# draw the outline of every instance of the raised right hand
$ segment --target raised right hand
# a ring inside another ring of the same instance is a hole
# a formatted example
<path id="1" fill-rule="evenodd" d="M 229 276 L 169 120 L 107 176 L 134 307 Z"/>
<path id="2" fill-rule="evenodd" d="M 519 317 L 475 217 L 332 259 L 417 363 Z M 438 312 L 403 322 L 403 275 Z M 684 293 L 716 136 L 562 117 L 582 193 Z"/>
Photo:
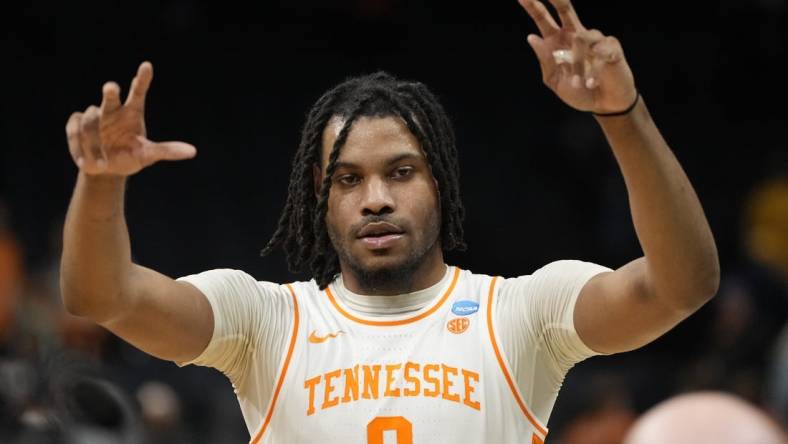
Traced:
<path id="1" fill-rule="evenodd" d="M 196 156 L 196 147 L 183 142 L 154 142 L 146 138 L 144 115 L 145 97 L 153 76 L 153 69 L 151 63 L 143 62 L 131 84 L 130 91 L 124 105 L 120 101 L 120 88 L 115 82 L 107 82 L 103 87 L 103 98 L 100 108 L 92 105 L 83 112 L 74 112 L 67 122 L 66 131 L 70 154 L 81 171 L 88 175 L 102 175 L 129 176 L 160 160 L 184 160 Z"/>

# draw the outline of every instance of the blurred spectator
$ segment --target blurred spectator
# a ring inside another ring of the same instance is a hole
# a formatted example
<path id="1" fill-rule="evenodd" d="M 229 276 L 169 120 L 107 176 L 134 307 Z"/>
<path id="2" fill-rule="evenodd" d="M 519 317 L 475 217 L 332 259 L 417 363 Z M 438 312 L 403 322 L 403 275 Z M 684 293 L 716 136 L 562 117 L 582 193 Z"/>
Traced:
<path id="1" fill-rule="evenodd" d="M 788 437 L 779 425 L 753 406 L 736 397 L 723 393 L 705 392 L 681 395 L 661 403 L 644 414 L 634 425 L 623 443 L 627 444 L 786 444 Z"/>
<path id="2" fill-rule="evenodd" d="M 774 179 L 765 181 L 758 185 L 746 203 L 745 214 L 745 245 L 746 251 L 754 261 L 772 270 L 781 280 L 784 285 L 788 280 L 788 177 L 781 176 Z"/>
<path id="3" fill-rule="evenodd" d="M 784 427 L 788 427 L 788 324 L 787 322 L 775 346 L 772 355 L 774 356 L 768 381 L 765 388 L 765 401 L 767 406 L 780 421 Z"/>
<path id="4" fill-rule="evenodd" d="M 59 291 L 60 224 L 52 232 L 48 258 L 35 273 L 26 273 L 22 265 L 21 246 L 10 229 L 9 216 L 0 203 L 0 443 L 137 443 L 156 444 L 244 442 L 246 433 L 235 399 L 222 376 L 207 369 L 177 369 L 174 364 L 153 358 L 120 341 L 95 323 L 70 315 L 63 309 Z M 129 394 L 136 394 L 136 404 Z"/>
<path id="5" fill-rule="evenodd" d="M 0 404 L 3 421 L 0 430 L 0 442 L 23 444 L 54 443 L 77 444 L 108 443 L 129 444 L 142 443 L 144 437 L 133 405 L 121 389 L 101 375 L 101 370 L 77 355 L 63 353 L 52 356 L 47 362 L 16 359 L 0 361 Z"/>
<path id="6" fill-rule="evenodd" d="M 560 436 L 560 444 L 620 444 L 629 429 L 635 420 L 636 415 L 631 406 L 627 394 L 622 385 L 614 380 L 608 380 L 606 384 L 597 382 L 597 386 L 591 399 L 594 403 L 592 408 L 578 415 L 565 427 Z"/>
<path id="7" fill-rule="evenodd" d="M 169 385 L 159 382 L 152 381 L 144 384 L 138 389 L 136 396 L 141 406 L 142 416 L 148 430 L 148 444 L 166 444 L 189 443 L 188 434 L 183 428 L 181 420 L 181 408 L 180 401 L 177 395 Z"/>
<path id="8" fill-rule="evenodd" d="M 14 325 L 15 314 L 22 285 L 22 259 L 20 246 L 10 228 L 10 223 L 8 211 L 2 199 L 0 199 L 0 353 L 7 348 Z"/>

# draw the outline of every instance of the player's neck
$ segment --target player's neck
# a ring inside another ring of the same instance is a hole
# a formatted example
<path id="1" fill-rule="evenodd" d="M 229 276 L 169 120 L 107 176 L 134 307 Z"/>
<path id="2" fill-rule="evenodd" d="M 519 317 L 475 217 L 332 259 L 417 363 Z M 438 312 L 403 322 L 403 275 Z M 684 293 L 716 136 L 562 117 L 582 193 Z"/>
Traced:
<path id="1" fill-rule="evenodd" d="M 356 294 L 363 295 L 389 296 L 410 293 L 428 288 L 439 282 L 445 275 L 447 266 L 444 262 L 441 247 L 437 245 L 424 258 L 423 262 L 413 271 L 397 275 L 396 279 L 383 282 L 379 281 L 371 282 L 358 275 L 343 264 L 340 264 L 344 285 L 347 290 Z"/>

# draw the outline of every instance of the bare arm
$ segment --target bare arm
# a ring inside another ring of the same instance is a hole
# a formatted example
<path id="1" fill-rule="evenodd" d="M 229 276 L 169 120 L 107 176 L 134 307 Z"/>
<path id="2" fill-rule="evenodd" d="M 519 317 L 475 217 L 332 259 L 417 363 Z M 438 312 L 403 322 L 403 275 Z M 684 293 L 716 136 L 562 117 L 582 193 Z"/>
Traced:
<path id="1" fill-rule="evenodd" d="M 695 311 L 716 293 L 719 280 L 719 266 L 715 243 L 699 201 L 686 175 L 652 120 L 642 99 L 638 99 L 632 74 L 617 39 L 603 35 L 600 31 L 584 29 L 569 0 L 550 0 L 560 15 L 560 27 L 542 4 L 534 0 L 519 0 L 539 27 L 542 36 L 531 35 L 528 40 L 539 59 L 544 81 L 564 102 L 579 110 L 606 113 L 621 111 L 636 103 L 629 113 L 618 116 L 597 117 L 616 158 L 626 183 L 634 225 L 644 256 L 610 273 L 603 273 L 591 279 L 581 291 L 575 310 L 575 323 L 578 333 L 585 343 L 597 351 L 611 353 L 638 348 L 663 334 Z"/>
<path id="2" fill-rule="evenodd" d="M 188 360 L 198 355 L 209 342 L 213 326 L 212 312 L 207 300 L 199 290 L 189 284 L 176 281 L 155 271 L 135 264 L 131 261 L 130 242 L 124 214 L 124 194 L 127 177 L 159 160 L 177 160 L 193 157 L 196 151 L 189 145 L 178 142 L 155 143 L 145 139 L 144 116 L 144 98 L 152 77 L 152 68 L 149 63 L 143 63 L 135 77 L 126 104 L 120 105 L 118 85 L 111 83 L 104 85 L 101 109 L 91 105 L 84 113 L 73 113 L 66 127 L 70 153 L 80 171 L 66 218 L 61 266 L 61 291 L 65 306 L 71 313 L 92 319 L 144 351 L 161 358 L 179 361 Z"/>
<path id="3" fill-rule="evenodd" d="M 595 276 L 582 290 L 577 304 L 575 319 L 578 333 L 590 347 L 602 352 L 616 352 L 637 348 L 655 339 L 694 312 L 716 293 L 720 274 L 715 243 L 698 198 L 689 180 L 652 121 L 643 101 L 627 116 L 598 118 L 621 169 L 627 187 L 633 222 L 644 256 L 611 273 Z"/>

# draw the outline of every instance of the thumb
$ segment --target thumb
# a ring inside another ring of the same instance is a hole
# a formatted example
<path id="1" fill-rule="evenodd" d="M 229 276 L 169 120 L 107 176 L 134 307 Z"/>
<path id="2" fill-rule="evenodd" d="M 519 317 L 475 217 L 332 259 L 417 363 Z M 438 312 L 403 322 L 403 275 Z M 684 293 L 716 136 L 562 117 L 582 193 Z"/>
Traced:
<path id="1" fill-rule="evenodd" d="M 543 80 L 546 84 L 548 79 L 552 74 L 552 68 L 549 51 L 547 46 L 542 38 L 534 34 L 529 34 L 526 40 L 533 50 L 539 63 Z"/>
<path id="2" fill-rule="evenodd" d="M 175 141 L 169 141 L 167 142 L 159 142 L 153 144 L 152 151 L 156 153 L 157 160 L 169 160 L 173 161 L 189 159 L 195 157 L 197 152 L 195 147 L 192 145 L 187 143 Z"/>
<path id="3" fill-rule="evenodd" d="M 529 34 L 527 37 L 527 41 L 530 47 L 532 48 L 540 63 L 542 63 L 544 57 L 546 52 L 545 44 L 543 39 L 535 34 Z"/>

